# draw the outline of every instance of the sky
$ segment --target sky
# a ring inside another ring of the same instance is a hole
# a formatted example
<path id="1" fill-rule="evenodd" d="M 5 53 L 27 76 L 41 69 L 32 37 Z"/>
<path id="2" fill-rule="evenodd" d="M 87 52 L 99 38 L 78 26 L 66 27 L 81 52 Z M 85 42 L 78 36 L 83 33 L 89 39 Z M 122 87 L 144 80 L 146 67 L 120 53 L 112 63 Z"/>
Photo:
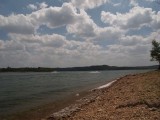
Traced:
<path id="1" fill-rule="evenodd" d="M 0 0 L 0 67 L 71 67 L 80 66 L 101 65 L 124 66 L 145 66 L 158 64 L 155 62 L 151 62 L 150 59 L 151 41 L 154 39 L 160 42 L 160 0 Z"/>

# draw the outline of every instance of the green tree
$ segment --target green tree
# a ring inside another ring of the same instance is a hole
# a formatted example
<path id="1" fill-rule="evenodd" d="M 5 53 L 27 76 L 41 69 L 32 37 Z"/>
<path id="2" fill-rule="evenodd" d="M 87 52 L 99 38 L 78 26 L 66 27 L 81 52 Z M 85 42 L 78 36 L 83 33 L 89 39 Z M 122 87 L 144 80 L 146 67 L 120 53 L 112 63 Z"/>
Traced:
<path id="1" fill-rule="evenodd" d="M 152 43 L 152 50 L 150 51 L 151 53 L 152 60 L 151 58 L 152 61 L 157 61 L 159 64 L 159 70 L 160 68 L 160 43 L 156 42 L 158 41 L 153 40 Z"/>

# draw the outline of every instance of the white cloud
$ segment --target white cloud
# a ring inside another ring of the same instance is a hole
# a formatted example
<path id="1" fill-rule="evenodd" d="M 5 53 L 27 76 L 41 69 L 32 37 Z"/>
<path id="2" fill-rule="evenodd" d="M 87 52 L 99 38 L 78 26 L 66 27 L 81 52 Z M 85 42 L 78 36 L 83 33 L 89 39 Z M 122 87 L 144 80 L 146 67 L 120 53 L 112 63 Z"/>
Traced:
<path id="1" fill-rule="evenodd" d="M 44 2 L 40 3 L 32 4 L 30 4 L 26 7 L 30 10 L 36 11 L 35 10 L 47 8 L 49 6 Z"/>
<path id="2" fill-rule="evenodd" d="M 48 47 L 59 48 L 63 46 L 66 42 L 65 37 L 62 36 L 57 34 L 49 35 L 30 35 L 14 34 L 9 34 L 10 39 L 12 40 L 17 39 L 15 40 L 21 43 L 24 43 L 24 45 L 29 44 L 35 44 L 36 46 L 38 45 L 39 47 L 43 47 L 47 46 Z"/>
<path id="3" fill-rule="evenodd" d="M 78 8 L 83 9 L 91 9 L 99 6 L 107 2 L 109 2 L 109 0 L 71 0 L 71 3 Z"/>
<path id="4" fill-rule="evenodd" d="M 160 34 L 160 30 L 158 30 L 158 31 L 150 33 L 150 34 L 145 37 L 141 35 L 136 35 L 128 36 L 130 35 L 122 36 L 119 40 L 119 44 L 125 46 L 136 46 L 140 45 L 140 46 L 144 45 L 145 47 L 145 45 L 150 46 L 151 46 L 151 44 L 152 40 L 156 40 L 156 41 L 160 42 L 159 37 L 160 39 L 160 35 L 158 34 Z"/>
<path id="5" fill-rule="evenodd" d="M 139 44 L 141 45 L 127 46 L 116 44 L 112 44 L 114 45 L 109 45 L 107 50 L 108 52 L 108 57 L 111 57 L 106 59 L 110 59 L 111 63 L 115 65 L 122 66 L 139 66 L 144 65 L 151 64 L 149 60 L 150 60 L 149 50 L 149 46 L 147 45 Z"/>
<path id="6" fill-rule="evenodd" d="M 155 62 L 150 62 L 150 57 L 151 43 L 154 39 L 159 42 L 160 42 L 159 37 L 160 39 L 159 33 L 160 35 L 160 31 L 155 31 L 157 32 L 153 32 L 147 36 L 146 37 L 142 36 L 138 35 L 140 36 L 135 35 L 129 36 L 122 36 L 117 43 L 113 44 L 107 46 L 107 50 L 109 55 L 115 64 L 116 61 L 115 60 L 118 59 L 118 64 L 124 65 L 139 66 L 144 65 L 155 64 Z M 116 59 L 114 60 L 112 58 L 112 57 Z"/>
<path id="7" fill-rule="evenodd" d="M 38 3 L 40 9 L 43 9 L 48 7 L 48 5 L 44 2 L 40 3 Z"/>
<path id="8" fill-rule="evenodd" d="M 133 6 L 139 6 L 138 1 L 136 0 L 130 0 L 130 5 Z"/>
<path id="9" fill-rule="evenodd" d="M 26 7 L 30 10 L 37 10 L 38 9 L 36 5 L 32 4 L 30 4 Z"/>
<path id="10" fill-rule="evenodd" d="M 34 24 L 42 25 L 45 24 L 49 27 L 52 28 L 59 27 L 65 25 L 74 23 L 76 20 L 76 18 L 77 14 L 75 9 L 72 5 L 68 3 L 65 3 L 61 6 L 63 7 L 52 7 L 41 9 L 35 12 L 34 12 L 31 14 L 29 16 Z"/>
<path id="11" fill-rule="evenodd" d="M 123 36 L 119 41 L 121 42 L 119 43 L 125 46 L 134 46 L 140 44 L 146 44 L 147 41 L 144 40 L 144 37 L 135 35 L 131 36 Z"/>
<path id="12" fill-rule="evenodd" d="M 83 10 L 80 10 L 79 16 L 76 18 L 78 18 L 76 22 L 68 25 L 67 26 L 66 28 L 69 33 L 73 34 L 82 38 L 84 38 L 84 40 L 92 40 L 96 41 L 103 40 L 115 40 L 117 39 L 122 35 L 123 31 L 118 28 L 112 27 L 106 27 L 102 28 L 96 25 L 89 15 Z"/>
<path id="13" fill-rule="evenodd" d="M 29 18 L 22 14 L 17 14 L 19 15 L 13 14 L 7 17 L 3 17 L 5 16 L 0 15 L 0 29 L 2 29 L 8 32 L 14 33 L 29 34 L 34 33 L 35 26 L 34 28 L 34 26 L 31 22 Z"/>
<path id="14" fill-rule="evenodd" d="M 160 29 L 160 16 L 159 18 L 160 14 L 160 10 L 159 12 L 156 13 L 158 14 L 153 15 L 153 21 L 151 23 L 151 27 L 156 30 Z"/>
<path id="15" fill-rule="evenodd" d="M 2 49 L 4 45 L 3 46 L 4 43 L 1 39 L 0 42 L 0 49 Z"/>
<path id="16" fill-rule="evenodd" d="M 44 8 L 48 6 L 44 3 L 40 3 L 41 9 L 33 12 L 30 14 L 25 15 L 23 14 L 13 14 L 6 17 L 2 15 L 0 15 L 0 29 L 2 29 L 9 33 L 14 33 L 29 34 L 33 34 L 37 28 L 38 29 L 41 25 L 46 25 L 50 28 L 54 28 L 59 27 L 70 24 L 72 24 L 77 21 L 79 14 L 76 13 L 76 9 L 71 5 L 73 4 L 65 3 L 61 6 L 63 7 L 54 7 Z"/>
<path id="17" fill-rule="evenodd" d="M 120 66 L 127 65 L 146 65 L 150 64 L 150 57 L 149 52 L 151 48 L 151 41 L 156 38 L 156 41 L 159 37 L 159 32 L 154 32 L 149 35 L 145 37 L 141 36 L 121 36 L 120 41 L 118 41 L 114 44 L 108 45 L 105 47 L 95 44 L 90 41 L 81 41 L 69 40 L 62 36 L 57 34 L 47 35 L 31 35 L 13 34 L 9 34 L 10 40 L 4 41 L 0 40 L 0 57 L 2 62 L 0 62 L 0 66 L 24 67 L 26 66 L 39 67 L 37 66 L 54 67 L 80 66 L 86 65 L 103 64 L 116 65 Z"/>
<path id="18" fill-rule="evenodd" d="M 29 66 L 48 66 L 48 67 L 52 66 L 56 67 L 65 66 L 75 65 L 73 66 L 80 65 L 85 65 L 97 55 L 101 52 L 101 48 L 99 45 L 95 45 L 92 43 L 85 41 L 82 42 L 78 41 L 68 40 L 63 36 L 55 34 L 51 35 L 30 35 L 14 34 L 10 34 L 10 40 L 4 41 L 0 41 L 1 46 L 0 48 L 0 52 L 1 60 L 4 62 L 0 62 L 0 66 L 3 66 L 8 65 L 13 67 L 18 66 L 24 67 L 28 65 Z"/>
<path id="19" fill-rule="evenodd" d="M 71 3 L 63 3 L 61 7 L 49 7 L 45 2 L 41 3 L 37 3 L 28 5 L 32 10 L 36 10 L 29 14 L 14 14 L 7 16 L 0 15 L 0 30 L 5 30 L 8 36 L 8 40 L 0 40 L 0 67 L 4 67 L 8 66 L 19 67 L 32 66 L 36 67 L 40 66 L 49 67 L 57 67 L 78 66 L 99 64 L 120 65 L 146 65 L 150 64 L 150 57 L 149 52 L 151 48 L 151 41 L 154 39 L 159 40 L 160 29 L 160 12 L 156 12 L 149 8 L 140 7 L 134 3 L 134 7 L 130 9 L 128 13 L 118 13 L 114 14 L 110 12 L 101 11 L 101 20 L 105 23 L 107 23 L 107 26 L 101 27 L 96 24 L 92 18 L 88 13 L 87 9 L 91 9 L 99 6 L 109 1 L 110 0 L 71 0 Z M 38 28 L 43 25 L 44 25 L 52 29 L 59 27 L 66 26 L 67 35 L 69 34 L 68 40 L 65 36 L 59 35 L 54 33 L 50 35 L 42 33 L 38 33 Z M 145 37 L 141 35 L 128 35 L 130 29 L 139 29 L 143 26 L 151 27 L 153 29 L 152 33 Z M 77 38 L 74 40 L 69 39 L 71 34 Z M 116 3 L 118 4 L 113 4 L 113 6 L 120 7 L 120 3 Z"/>
<path id="20" fill-rule="evenodd" d="M 29 29 L 28 32 L 33 33 L 34 33 L 34 31 L 42 25 L 46 25 L 50 28 L 54 28 L 64 26 L 66 26 L 68 33 L 80 36 L 82 38 L 87 38 L 94 37 L 97 35 L 103 34 L 103 32 L 107 31 L 106 29 L 98 27 L 91 18 L 85 11 L 81 9 L 79 13 L 77 11 L 75 7 L 73 7 L 73 5 L 69 3 L 65 3 L 61 6 L 63 7 L 54 7 L 44 8 L 31 13 L 32 14 L 24 15 L 14 15 L 15 19 L 14 17 L 15 21 L 17 19 L 18 22 L 15 23 L 15 27 L 17 24 L 17 27 L 21 30 L 17 30 L 17 32 L 14 26 L 13 25 L 13 30 L 8 30 L 8 33 L 27 33 L 26 30 L 27 30 L 26 27 L 30 28 L 34 29 L 32 30 Z M 13 18 L 13 16 L 5 17 L 1 16 L 7 20 L 12 23 L 11 18 Z M 22 30 L 20 29 L 20 25 L 18 20 L 22 20 L 24 22 L 20 22 L 22 23 Z M 20 19 L 23 17 L 24 20 Z M 11 25 L 7 25 L 10 26 L 11 28 Z M 22 31 L 25 30 L 24 32 Z M 25 25 L 26 23 L 26 26 Z"/>
<path id="21" fill-rule="evenodd" d="M 122 36 L 124 31 L 119 28 L 115 27 L 106 27 L 102 28 L 96 25 L 90 17 L 84 10 L 80 10 L 79 15 L 71 4 L 65 4 L 61 7 L 55 7 L 45 8 L 26 16 L 32 20 L 39 21 L 38 25 L 46 24 L 50 27 L 56 27 L 56 25 L 62 26 L 63 25 L 67 25 L 67 31 L 75 35 L 78 35 L 91 41 L 84 41 L 82 42 L 78 41 L 68 40 L 63 36 L 55 34 L 51 35 L 35 35 L 9 34 L 10 41 L 4 42 L 1 46 L 3 45 L 2 49 L 3 53 L 3 59 L 11 59 L 14 60 L 9 62 L 17 66 L 22 66 L 22 59 L 26 64 L 23 65 L 41 66 L 42 64 L 46 66 L 51 66 L 49 65 L 57 66 L 55 65 L 64 66 L 68 66 L 72 65 L 75 66 L 93 64 L 98 61 L 100 65 L 101 64 L 113 64 L 118 63 L 124 64 L 126 61 L 131 59 L 130 55 L 136 56 L 136 50 L 142 50 L 141 54 L 145 54 L 143 53 L 149 48 L 142 44 L 141 37 L 135 36 Z M 49 16 L 63 16 L 62 12 L 67 14 L 66 15 L 72 16 L 70 22 L 66 22 L 68 18 L 63 21 L 59 23 L 55 23 L 56 19 L 49 19 L 48 15 Z M 97 41 L 96 44 L 99 44 L 99 41 L 104 40 L 109 41 L 107 40 L 120 40 L 120 45 L 118 41 L 113 45 L 108 45 L 107 49 L 99 45 L 95 45 L 91 40 Z M 123 60 L 117 63 L 116 59 L 123 58 Z M 66 10 L 70 10 L 72 12 L 66 12 Z M 32 21 L 33 25 L 35 23 Z M 48 61 L 46 62 L 43 61 Z"/>
<path id="22" fill-rule="evenodd" d="M 106 12 L 102 11 L 101 14 L 101 20 L 105 23 L 109 23 L 111 25 L 119 27 L 125 29 L 130 29 L 139 28 L 143 26 L 148 26 L 151 22 L 153 20 L 152 17 L 155 13 L 151 8 L 135 7 L 134 7 L 127 13 L 123 14 L 119 13 L 113 14 L 109 12 Z"/>
<path id="23" fill-rule="evenodd" d="M 104 40 L 108 41 L 111 40 L 119 40 L 117 39 L 121 38 L 122 34 L 124 34 L 124 31 L 118 28 L 114 27 L 103 27 L 105 28 L 101 28 L 97 29 L 96 33 L 97 33 L 96 37 L 93 39 L 98 40 L 102 41 L 101 40 L 103 41 Z"/>
<path id="24" fill-rule="evenodd" d="M 78 17 L 77 15 L 77 20 L 73 23 L 72 24 L 68 24 L 66 28 L 68 29 L 66 30 L 70 33 L 74 33 L 73 34 L 81 36 L 82 38 L 85 37 L 94 37 L 96 33 L 95 32 L 97 31 L 95 31 L 97 27 L 96 25 L 90 17 L 84 10 L 80 10 L 80 13 Z"/>

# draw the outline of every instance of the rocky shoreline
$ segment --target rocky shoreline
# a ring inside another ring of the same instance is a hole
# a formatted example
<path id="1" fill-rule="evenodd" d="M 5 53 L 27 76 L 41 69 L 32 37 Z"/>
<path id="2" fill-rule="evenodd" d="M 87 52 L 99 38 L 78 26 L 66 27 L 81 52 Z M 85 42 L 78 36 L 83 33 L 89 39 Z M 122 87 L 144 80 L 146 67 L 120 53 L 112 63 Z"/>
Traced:
<path id="1" fill-rule="evenodd" d="M 117 79 L 110 82 L 105 85 L 103 85 L 94 89 L 91 90 L 89 95 L 86 96 L 76 101 L 76 103 L 64 108 L 65 109 L 59 110 L 61 111 L 56 112 L 51 115 L 46 119 L 43 120 L 59 120 L 68 118 L 73 114 L 76 112 L 80 111 L 80 109 L 81 111 L 83 107 L 95 101 L 99 95 L 99 93 L 103 91 L 104 88 L 109 88 L 112 84 L 118 80 L 119 80 L 124 77 L 120 77 L 122 78 L 117 78 Z"/>
<path id="2" fill-rule="evenodd" d="M 115 81 L 100 87 L 91 91 L 91 93 L 85 97 L 79 100 L 77 100 L 76 104 L 73 104 L 63 109 L 58 112 L 52 114 L 44 120 L 98 120 L 104 120 L 131 119 L 141 119 L 158 120 L 160 117 L 160 71 L 154 71 L 150 72 L 131 75 L 127 75 L 123 77 L 116 79 Z"/>

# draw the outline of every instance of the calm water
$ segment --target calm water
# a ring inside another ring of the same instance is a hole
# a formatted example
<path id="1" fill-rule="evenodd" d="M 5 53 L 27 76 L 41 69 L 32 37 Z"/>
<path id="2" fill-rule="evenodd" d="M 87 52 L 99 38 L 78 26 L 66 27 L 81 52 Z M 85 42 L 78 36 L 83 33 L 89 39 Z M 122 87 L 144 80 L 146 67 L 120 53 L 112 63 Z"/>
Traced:
<path id="1" fill-rule="evenodd" d="M 132 73 L 146 72 L 146 70 L 131 70 L 125 71 L 127 70 L 119 71 L 111 71 L 89 72 L 69 72 L 47 73 L 0 73 L 0 115 L 9 114 L 25 110 L 30 109 L 33 107 L 58 100 L 75 93 L 81 92 L 85 90 L 89 90 L 100 85 L 102 85 L 108 82 L 109 81 L 121 76 Z"/>

